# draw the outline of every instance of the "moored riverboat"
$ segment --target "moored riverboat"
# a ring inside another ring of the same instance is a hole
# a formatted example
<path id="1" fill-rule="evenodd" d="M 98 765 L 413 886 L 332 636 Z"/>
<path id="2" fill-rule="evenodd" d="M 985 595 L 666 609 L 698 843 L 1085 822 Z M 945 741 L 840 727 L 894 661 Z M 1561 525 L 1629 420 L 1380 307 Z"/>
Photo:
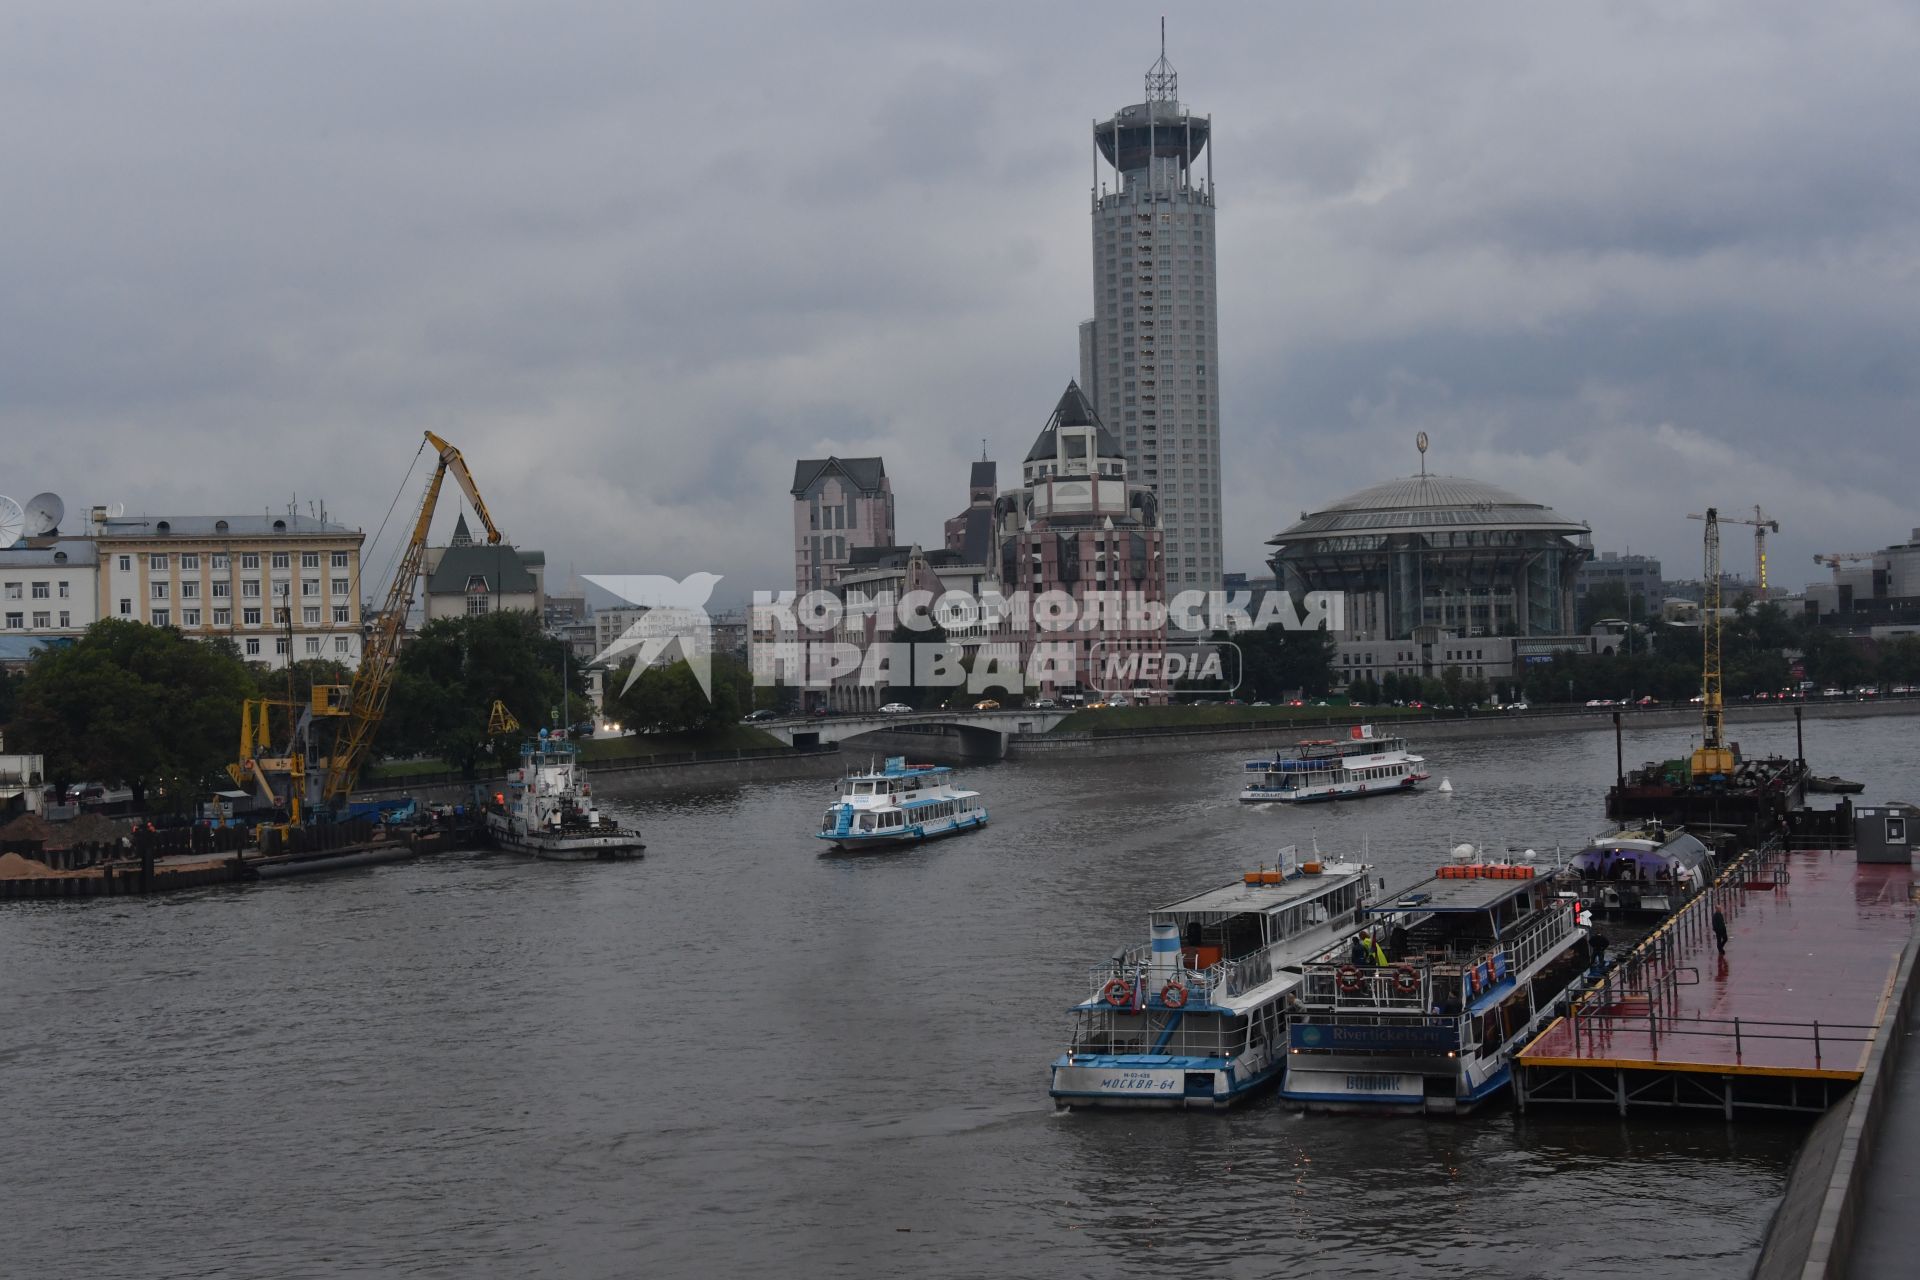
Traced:
<path id="1" fill-rule="evenodd" d="M 1358 863 L 1299 861 L 1290 869 L 1249 871 L 1235 882 L 1169 904 L 1149 913 L 1149 942 L 1119 951 L 1110 962 L 1091 968 L 1087 996 L 1072 1008 L 1073 1026 L 1068 1050 L 1052 1064 L 1049 1092 L 1058 1107 L 1188 1107 L 1225 1109 L 1276 1079 L 1283 1066 L 1286 1026 L 1302 979 L 1299 962 L 1354 930 L 1368 895 L 1371 869 Z"/>
<path id="2" fill-rule="evenodd" d="M 598 809 L 580 765 L 576 744 L 542 729 L 539 738 L 522 744 L 519 767 L 508 775 L 505 790 L 495 796 L 484 817 L 487 834 L 496 847 L 550 861 L 620 860 L 640 857 L 645 847 L 638 833 L 621 827 Z"/>
<path id="3" fill-rule="evenodd" d="M 1347 945 L 1329 947 L 1308 962 L 1291 1027 L 1282 1098 L 1305 1110 L 1465 1114 L 1507 1089 L 1511 1078 L 1509 1057 L 1551 1018 L 1555 1000 L 1589 967 L 1591 952 L 1577 901 L 1560 898 L 1532 865 L 1459 862 L 1363 911 L 1368 932 Z"/>
<path id="4" fill-rule="evenodd" d="M 1602 833 L 1588 842 L 1554 877 L 1555 887 L 1562 892 L 1572 892 L 1597 918 L 1653 922 L 1672 914 L 1710 883 L 1718 867 L 1715 852 L 1707 843 L 1687 831 L 1655 822 Z"/>

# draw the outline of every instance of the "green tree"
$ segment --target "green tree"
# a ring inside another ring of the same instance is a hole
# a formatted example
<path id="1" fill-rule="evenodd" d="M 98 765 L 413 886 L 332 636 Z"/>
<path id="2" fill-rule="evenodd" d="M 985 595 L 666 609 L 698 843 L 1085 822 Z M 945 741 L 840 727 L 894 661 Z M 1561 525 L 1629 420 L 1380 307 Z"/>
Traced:
<path id="1" fill-rule="evenodd" d="M 608 674 L 602 709 L 607 718 L 639 733 L 696 734 L 735 724 L 753 702 L 752 674 L 737 659 L 717 654 L 711 660 L 712 697 L 702 690 L 689 664 L 682 660 L 646 669 L 629 689 L 626 684 L 633 668 L 630 660 Z"/>
<path id="2" fill-rule="evenodd" d="M 152 790 L 163 791 L 170 808 L 190 804 L 197 792 L 217 786 L 237 749 L 242 702 L 255 693 L 254 678 L 229 642 L 188 640 L 175 630 L 109 618 L 96 623 L 72 645 L 46 650 L 34 658 L 17 690 L 15 718 L 21 748 L 46 755 L 48 780 L 58 786 L 89 779 L 131 788 L 136 805 L 147 806 Z"/>
<path id="3" fill-rule="evenodd" d="M 1326 630 L 1294 631 L 1272 628 L 1259 631 L 1217 632 L 1210 638 L 1216 643 L 1231 643 L 1238 646 L 1242 662 L 1241 695 L 1253 698 L 1277 699 L 1296 691 L 1307 697 L 1327 694 L 1333 682 L 1333 662 L 1338 646 Z"/>
<path id="4" fill-rule="evenodd" d="M 1645 617 L 1645 607 L 1631 600 L 1626 584 L 1616 581 L 1605 581 L 1591 584 L 1588 591 L 1580 600 L 1578 611 L 1578 627 L 1584 633 L 1601 619 L 1629 619 L 1629 609 Z"/>
<path id="5" fill-rule="evenodd" d="M 468 778 L 476 776 L 482 763 L 502 768 L 516 753 L 519 739 L 493 740 L 487 731 L 493 701 L 501 700 L 529 734 L 541 726 L 561 727 L 564 716 L 561 672 L 568 659 L 566 642 L 543 634 L 535 617 L 524 610 L 432 620 L 401 648 L 386 718 L 375 746 L 385 755 L 436 755 Z M 568 665 L 567 693 L 576 714 L 586 708 L 584 673 Z"/>

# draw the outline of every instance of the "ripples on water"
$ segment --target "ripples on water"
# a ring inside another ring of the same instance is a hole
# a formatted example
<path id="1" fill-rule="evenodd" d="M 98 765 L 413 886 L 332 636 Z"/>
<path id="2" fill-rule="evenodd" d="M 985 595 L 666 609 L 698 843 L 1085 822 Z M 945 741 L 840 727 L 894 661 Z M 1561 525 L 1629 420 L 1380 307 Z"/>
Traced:
<path id="1" fill-rule="evenodd" d="M 476 853 L 291 883 L 97 904 L 16 904 L 0 914 L 0 1085 L 9 1104 L 0 1153 L 9 1222 L 0 1273 L 32 1277 L 813 1275 L 1110 1276 L 1158 1268 L 1205 1275 L 1706 1277 L 1746 1275 L 1798 1142 L 1799 1127 L 1499 1110 L 1464 1122 L 1292 1115 L 1269 1097 L 1230 1115 L 1053 1112 L 1044 1085 L 1088 965 L 1143 937 L 1149 907 L 1232 878 L 1288 842 L 1367 853 L 1393 885 L 1425 873 L 1453 842 L 1570 847 L 1595 830 L 1614 763 L 1608 733 L 1433 744 L 1426 754 L 1457 790 L 1303 811 L 1237 804 L 1239 750 L 1138 761 L 1062 761 L 975 769 L 995 815 L 987 830 L 892 856 L 822 857 L 809 835 L 836 788 L 819 779 L 620 802 L 610 779 L 601 798 L 647 831 L 643 863 L 571 867 Z M 1815 765 L 1864 777 L 1880 800 L 1920 762 L 1907 721 L 1808 722 Z M 1630 735 L 1627 758 L 1680 753 L 1681 733 Z M 1749 751 L 1792 747 L 1789 725 L 1742 731 Z"/>

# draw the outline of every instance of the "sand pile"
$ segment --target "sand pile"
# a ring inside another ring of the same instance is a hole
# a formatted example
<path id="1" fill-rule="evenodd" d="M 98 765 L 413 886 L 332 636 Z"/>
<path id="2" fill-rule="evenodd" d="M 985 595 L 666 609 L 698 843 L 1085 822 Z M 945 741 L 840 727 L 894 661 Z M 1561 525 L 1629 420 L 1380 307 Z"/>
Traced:
<path id="1" fill-rule="evenodd" d="M 35 813 L 23 813 L 0 827 L 0 843 L 29 842 L 44 843 L 53 838 L 57 828 Z"/>
<path id="2" fill-rule="evenodd" d="M 43 863 L 26 858 L 14 853 L 0 854 L 0 879 L 23 879 L 60 878 L 67 874 L 53 870 Z"/>

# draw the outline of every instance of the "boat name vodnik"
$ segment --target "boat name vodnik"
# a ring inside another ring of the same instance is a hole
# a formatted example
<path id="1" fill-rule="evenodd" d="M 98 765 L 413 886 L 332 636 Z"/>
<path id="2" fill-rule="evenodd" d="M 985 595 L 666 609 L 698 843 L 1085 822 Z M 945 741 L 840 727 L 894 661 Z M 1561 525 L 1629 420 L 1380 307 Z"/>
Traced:
<path id="1" fill-rule="evenodd" d="M 1292 1021 L 1282 1097 L 1301 1109 L 1465 1113 L 1506 1087 L 1510 1080 L 1509 1056 L 1551 1017 L 1554 1001 L 1587 969 L 1592 953 L 1574 902 L 1555 895 L 1552 872 L 1536 875 L 1532 865 L 1460 862 L 1366 910 L 1367 928 L 1344 946 L 1332 946 L 1306 962 L 1298 1012 Z M 1462 846 L 1456 856 L 1472 857 L 1471 846 Z"/>

